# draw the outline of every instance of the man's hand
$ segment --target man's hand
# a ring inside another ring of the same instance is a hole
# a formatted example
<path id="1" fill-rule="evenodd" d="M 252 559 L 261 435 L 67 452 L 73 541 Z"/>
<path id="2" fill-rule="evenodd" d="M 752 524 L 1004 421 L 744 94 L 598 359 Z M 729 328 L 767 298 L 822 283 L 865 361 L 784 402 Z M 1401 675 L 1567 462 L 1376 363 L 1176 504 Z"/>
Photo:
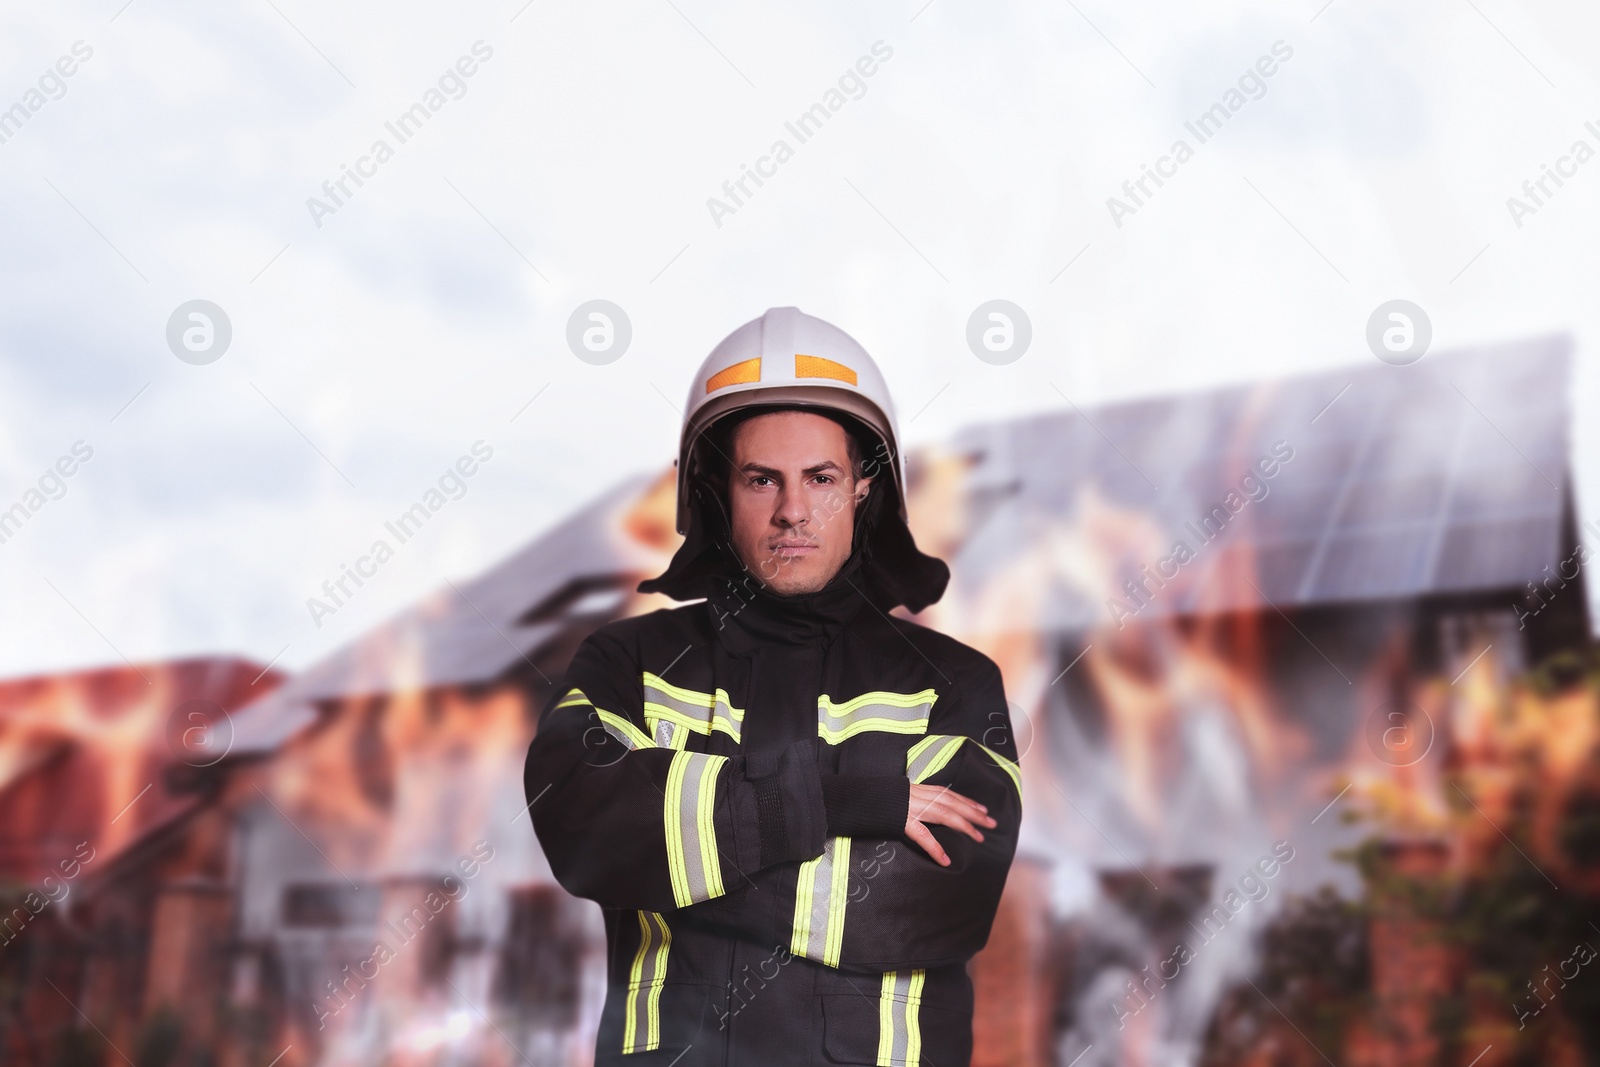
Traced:
<path id="1" fill-rule="evenodd" d="M 942 866 L 949 866 L 951 861 L 930 830 L 929 825 L 942 825 L 955 829 L 980 842 L 984 839 L 976 824 L 994 828 L 998 823 L 987 814 L 987 807 L 944 787 L 913 783 L 910 787 L 909 807 L 904 833 Z"/>

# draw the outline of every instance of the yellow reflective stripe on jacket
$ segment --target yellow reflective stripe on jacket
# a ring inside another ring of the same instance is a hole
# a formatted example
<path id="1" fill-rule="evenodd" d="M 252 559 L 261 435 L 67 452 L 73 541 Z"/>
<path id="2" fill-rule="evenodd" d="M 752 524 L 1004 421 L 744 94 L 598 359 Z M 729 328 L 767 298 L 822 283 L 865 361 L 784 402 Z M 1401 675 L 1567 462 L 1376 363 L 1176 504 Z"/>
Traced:
<path id="1" fill-rule="evenodd" d="M 597 708 L 596 713 L 607 732 L 631 750 L 642 748 L 655 747 L 651 738 L 623 716 Z"/>
<path id="2" fill-rule="evenodd" d="M 989 756 L 1011 779 L 1017 791 L 1020 800 L 1022 796 L 1022 789 L 1020 779 L 1020 769 L 1017 764 L 1002 756 L 978 742 L 973 742 Z"/>
<path id="3" fill-rule="evenodd" d="M 1005 772 L 1012 781 L 1020 799 L 1022 795 L 1020 779 L 1020 770 L 1016 763 L 1002 756 L 980 743 L 962 735 L 930 735 L 911 747 L 907 754 L 907 775 L 913 783 L 922 783 L 947 765 L 963 742 L 970 742 L 979 748 Z"/>
<path id="4" fill-rule="evenodd" d="M 922 783 L 946 765 L 966 738 L 960 735 L 930 735 L 913 745 L 907 754 L 906 774 L 913 783 Z"/>
<path id="5" fill-rule="evenodd" d="M 649 672 L 643 672 L 644 717 L 651 731 L 657 734 L 658 743 L 665 736 L 663 747 L 683 748 L 680 738 L 686 740 L 685 730 L 708 736 L 715 731 L 724 732 L 738 744 L 741 738 L 745 710 L 733 707 L 728 693 L 719 687 L 714 694 L 686 689 L 672 685 Z M 673 726 L 663 731 L 660 722 L 670 722 Z"/>
<path id="6" fill-rule="evenodd" d="M 555 706 L 555 710 L 570 707 L 586 707 L 599 719 L 602 728 L 611 736 L 623 744 L 631 751 L 639 748 L 656 747 L 650 736 L 624 716 L 596 707 L 580 689 L 574 688 Z"/>
<path id="7" fill-rule="evenodd" d="M 714 820 L 714 806 L 717 777 L 727 757 L 680 751 L 674 755 L 668 773 L 664 801 L 664 826 L 670 876 L 676 904 L 681 907 L 724 895 Z"/>
<path id="8" fill-rule="evenodd" d="M 791 944 L 792 953 L 835 968 L 839 963 L 848 894 L 851 841 L 850 837 L 833 837 L 826 839 L 823 854 L 800 865 Z"/>
<path id="9" fill-rule="evenodd" d="M 671 939 L 671 933 L 661 914 L 639 910 L 637 914 L 641 932 L 640 942 L 631 969 L 625 1007 L 623 1053 L 653 1050 L 660 1045 L 660 1024 L 659 1001 L 665 978 Z"/>
<path id="10" fill-rule="evenodd" d="M 836 744 L 859 733 L 873 731 L 920 735 L 926 731 L 931 710 L 939 695 L 930 688 L 913 694 L 878 691 L 866 693 L 838 705 L 825 694 L 819 698 L 818 734 L 830 744 Z"/>
<path id="11" fill-rule="evenodd" d="M 921 1058 L 920 1000 L 925 980 L 925 970 L 917 969 L 903 972 L 885 972 L 882 977 L 879 1008 L 879 1042 L 876 1063 L 880 1067 L 905 1067 L 919 1063 Z"/>

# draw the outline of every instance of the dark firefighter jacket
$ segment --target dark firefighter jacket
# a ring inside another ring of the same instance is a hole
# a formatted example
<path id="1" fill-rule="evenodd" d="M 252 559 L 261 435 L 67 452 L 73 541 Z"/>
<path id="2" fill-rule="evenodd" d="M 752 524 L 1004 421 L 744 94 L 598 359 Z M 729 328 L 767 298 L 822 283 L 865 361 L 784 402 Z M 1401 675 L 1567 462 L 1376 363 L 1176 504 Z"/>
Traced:
<path id="1" fill-rule="evenodd" d="M 971 1057 L 973 994 L 965 963 L 986 942 L 1017 842 L 1021 784 L 1000 672 L 990 658 L 952 638 L 886 613 L 901 602 L 915 612 L 942 594 L 949 570 L 917 550 L 889 495 L 874 494 L 858 516 L 855 551 L 827 587 L 811 595 L 777 597 L 749 575 L 699 514 L 667 573 L 639 587 L 699 602 L 612 622 L 585 638 L 543 713 L 525 764 L 525 790 L 537 836 L 562 887 L 602 905 L 608 941 L 608 983 L 594 1062 L 603 1065 L 932 1064 L 963 1067 Z M 998 823 L 980 842 L 940 825 L 931 829 L 953 862 L 943 868 L 903 835 L 910 782 L 944 785 L 985 805 Z"/>

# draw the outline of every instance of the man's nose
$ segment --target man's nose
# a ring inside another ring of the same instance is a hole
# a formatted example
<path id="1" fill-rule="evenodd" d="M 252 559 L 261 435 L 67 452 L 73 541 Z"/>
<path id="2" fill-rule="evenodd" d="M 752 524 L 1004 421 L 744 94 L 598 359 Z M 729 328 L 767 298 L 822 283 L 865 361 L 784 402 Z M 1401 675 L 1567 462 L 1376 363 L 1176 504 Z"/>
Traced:
<path id="1" fill-rule="evenodd" d="M 781 524 L 788 526 L 798 526 L 810 519 L 810 505 L 802 493 L 794 489 L 786 487 L 780 491 L 775 516 Z"/>

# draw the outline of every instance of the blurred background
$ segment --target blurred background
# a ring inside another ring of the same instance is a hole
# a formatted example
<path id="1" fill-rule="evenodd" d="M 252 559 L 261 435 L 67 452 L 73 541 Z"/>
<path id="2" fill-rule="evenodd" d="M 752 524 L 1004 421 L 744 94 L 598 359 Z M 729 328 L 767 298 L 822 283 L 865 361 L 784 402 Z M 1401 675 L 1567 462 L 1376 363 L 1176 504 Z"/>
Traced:
<path id="1" fill-rule="evenodd" d="M 633 591 L 674 552 L 672 460 L 688 377 L 719 339 L 770 306 L 797 305 L 850 331 L 885 369 L 909 453 L 913 532 L 954 571 L 946 597 L 916 618 L 980 648 L 1002 666 L 1023 766 L 1024 835 L 989 946 L 975 961 L 977 1065 L 1499 1065 L 1600 1063 L 1600 595 L 1588 566 L 1600 549 L 1600 300 L 1600 14 L 1580 2 L 1465 0 L 982 7 L 945 0 L 755 11 L 701 0 L 359 5 L 112 0 L 9 6 L 0 46 L 0 1062 L 140 1067 L 589 1063 L 604 988 L 600 912 L 554 885 L 523 809 L 521 764 L 537 718 L 581 638 L 607 621 L 671 604 Z"/>

